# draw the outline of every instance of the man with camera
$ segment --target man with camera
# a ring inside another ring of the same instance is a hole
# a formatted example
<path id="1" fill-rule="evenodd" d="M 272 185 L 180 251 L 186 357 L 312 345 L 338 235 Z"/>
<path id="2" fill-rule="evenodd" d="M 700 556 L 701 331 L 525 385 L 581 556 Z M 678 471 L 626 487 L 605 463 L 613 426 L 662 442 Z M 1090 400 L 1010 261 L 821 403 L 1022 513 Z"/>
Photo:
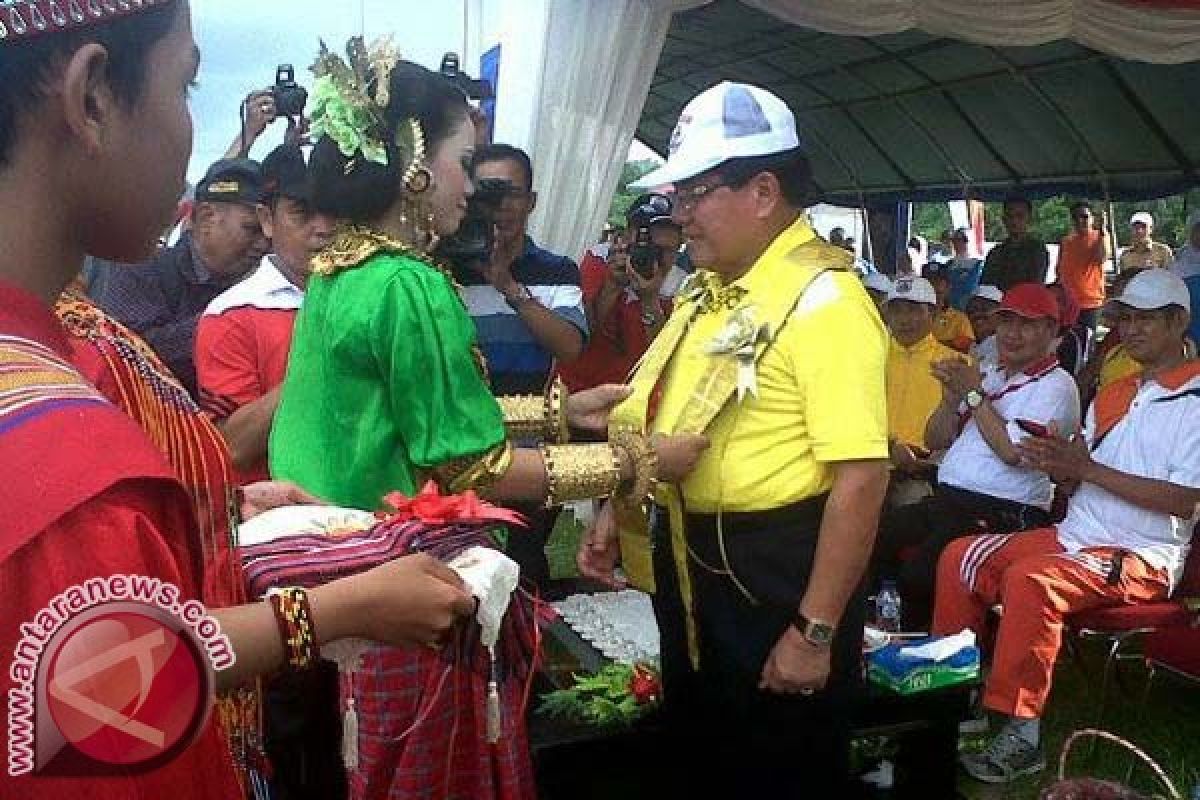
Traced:
<path id="1" fill-rule="evenodd" d="M 664 282 L 675 264 L 682 238 L 682 230 L 671 219 L 671 202 L 662 194 L 647 194 L 639 197 L 627 212 L 628 235 L 608 246 L 607 258 L 600 256 L 597 247 L 588 252 L 581 265 L 584 300 L 592 335 L 582 355 L 559 371 L 563 380 L 573 392 L 608 383 L 623 383 L 661 328 L 671 308 L 671 300 L 664 296 Z"/>
<path id="2" fill-rule="evenodd" d="M 573 361 L 583 351 L 587 330 L 579 270 L 571 259 L 539 248 L 527 234 L 528 220 L 538 198 L 533 189 L 532 165 L 526 152 L 508 145 L 494 144 L 476 151 L 471 174 L 476 183 L 508 184 L 494 214 L 494 238 L 489 259 L 476 271 L 459 275 L 467 308 L 475 323 L 480 345 L 488 360 L 493 391 L 498 395 L 542 392 L 555 364 Z"/>
<path id="3" fill-rule="evenodd" d="M 241 106 L 241 126 L 238 134 L 231 143 L 224 158 L 247 158 L 253 145 L 271 123 L 283 116 L 289 119 L 285 142 L 297 145 L 307 130 L 307 122 L 303 116 L 307 98 L 307 91 L 295 81 L 293 65 L 285 64 L 277 67 L 275 84 L 268 88 L 254 91 L 247 95 Z"/>

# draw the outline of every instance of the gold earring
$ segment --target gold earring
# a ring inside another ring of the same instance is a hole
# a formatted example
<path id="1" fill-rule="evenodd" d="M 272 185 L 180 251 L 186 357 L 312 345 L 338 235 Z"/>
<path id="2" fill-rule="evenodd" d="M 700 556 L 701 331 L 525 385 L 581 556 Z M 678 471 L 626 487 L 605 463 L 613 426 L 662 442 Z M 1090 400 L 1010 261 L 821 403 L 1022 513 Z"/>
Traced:
<path id="1" fill-rule="evenodd" d="M 429 190 L 432 184 L 432 173 L 425 167 L 419 167 L 410 174 L 405 180 L 405 184 L 408 191 L 419 196 Z"/>

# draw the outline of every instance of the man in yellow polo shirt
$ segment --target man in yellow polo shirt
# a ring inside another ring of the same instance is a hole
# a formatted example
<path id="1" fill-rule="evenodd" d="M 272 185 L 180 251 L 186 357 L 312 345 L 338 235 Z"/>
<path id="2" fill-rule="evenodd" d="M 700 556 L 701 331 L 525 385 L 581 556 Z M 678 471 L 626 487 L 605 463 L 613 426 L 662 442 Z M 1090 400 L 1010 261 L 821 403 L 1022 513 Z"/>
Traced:
<path id="1" fill-rule="evenodd" d="M 682 792 L 736 796 L 841 796 L 848 779 L 849 708 L 861 675 L 862 583 L 887 482 L 887 435 L 884 387 L 886 336 L 877 312 L 851 268 L 851 255 L 818 239 L 801 212 L 815 201 L 815 186 L 789 110 L 778 98 L 756 87 L 724 82 L 695 97 L 684 110 L 673 135 L 668 162 L 640 182 L 643 187 L 675 185 L 674 220 L 682 226 L 697 273 L 677 294 L 675 311 L 633 376 L 633 393 L 612 415 L 612 425 L 662 433 L 703 433 L 711 443 L 682 485 L 658 487 L 653 529 L 654 604 L 661 635 L 666 719 L 672 743 L 660 757 L 675 758 Z M 632 576 L 641 574 L 634 530 L 615 535 L 614 517 L 636 520 L 630 509 L 605 507 L 581 546 L 579 562 L 585 574 L 608 579 L 619 556 Z"/>
<path id="2" fill-rule="evenodd" d="M 925 438 L 927 421 L 942 400 L 942 385 L 934 375 L 933 364 L 946 359 L 963 357 L 957 351 L 940 342 L 932 333 L 933 318 L 938 309 L 934 287 L 926 279 L 918 277 L 901 277 L 895 283 L 889 295 L 884 313 L 891 335 L 886 374 L 886 390 L 891 460 L 897 469 L 907 472 L 916 471 L 929 451 Z"/>

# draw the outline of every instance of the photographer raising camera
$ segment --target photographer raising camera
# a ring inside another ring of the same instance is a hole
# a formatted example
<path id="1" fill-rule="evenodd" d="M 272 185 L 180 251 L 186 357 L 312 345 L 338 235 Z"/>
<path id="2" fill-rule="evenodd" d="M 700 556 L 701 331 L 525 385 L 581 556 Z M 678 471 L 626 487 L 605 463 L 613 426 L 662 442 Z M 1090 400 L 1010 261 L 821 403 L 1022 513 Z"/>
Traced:
<path id="1" fill-rule="evenodd" d="M 605 259 L 597 248 L 587 253 L 581 265 L 584 300 L 592 336 L 582 356 L 559 371 L 570 390 L 579 390 L 605 383 L 623 382 L 661 329 L 671 309 L 671 301 L 664 285 L 675 265 L 682 239 L 681 229 L 671 220 L 671 202 L 663 195 L 648 194 L 638 197 L 627 213 L 627 231 L 613 243 Z"/>
<path id="2" fill-rule="evenodd" d="M 226 151 L 225 158 L 246 158 L 255 142 L 277 118 L 286 117 L 288 121 L 285 144 L 304 144 L 309 122 L 303 115 L 307 99 L 307 91 L 294 80 L 294 68 L 286 63 L 277 68 L 274 86 L 249 93 L 241 105 L 241 125 L 239 133 Z"/>

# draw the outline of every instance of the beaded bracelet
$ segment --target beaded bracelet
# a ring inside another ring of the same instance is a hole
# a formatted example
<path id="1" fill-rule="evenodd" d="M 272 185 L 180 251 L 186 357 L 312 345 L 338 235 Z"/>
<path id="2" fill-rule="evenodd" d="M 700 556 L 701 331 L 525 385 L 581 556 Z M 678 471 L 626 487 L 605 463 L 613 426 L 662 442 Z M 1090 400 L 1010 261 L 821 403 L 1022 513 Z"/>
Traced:
<path id="1" fill-rule="evenodd" d="M 319 659 L 319 648 L 307 593 L 305 589 L 297 587 L 286 587 L 269 589 L 266 596 L 274 612 L 284 649 L 288 668 L 295 670 L 302 670 L 313 666 Z"/>

